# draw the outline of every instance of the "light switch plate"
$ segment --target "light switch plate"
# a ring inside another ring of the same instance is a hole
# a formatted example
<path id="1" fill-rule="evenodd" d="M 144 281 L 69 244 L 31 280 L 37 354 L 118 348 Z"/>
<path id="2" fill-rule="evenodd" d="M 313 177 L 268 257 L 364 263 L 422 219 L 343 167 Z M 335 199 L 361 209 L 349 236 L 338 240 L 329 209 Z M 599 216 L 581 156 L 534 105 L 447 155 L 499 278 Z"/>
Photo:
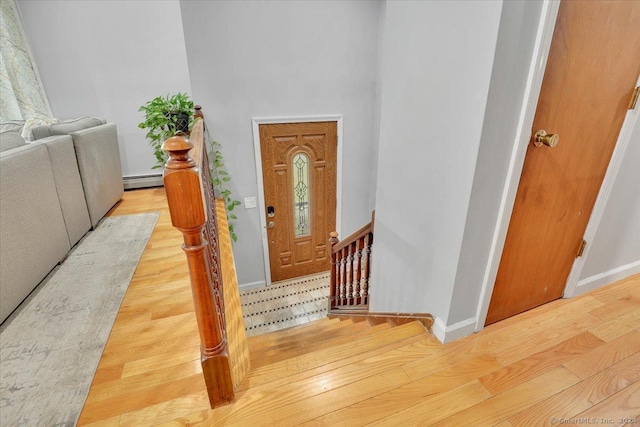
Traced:
<path id="1" fill-rule="evenodd" d="M 247 209 L 256 208 L 256 198 L 254 197 L 245 197 L 244 200 L 244 205 L 245 209 Z"/>

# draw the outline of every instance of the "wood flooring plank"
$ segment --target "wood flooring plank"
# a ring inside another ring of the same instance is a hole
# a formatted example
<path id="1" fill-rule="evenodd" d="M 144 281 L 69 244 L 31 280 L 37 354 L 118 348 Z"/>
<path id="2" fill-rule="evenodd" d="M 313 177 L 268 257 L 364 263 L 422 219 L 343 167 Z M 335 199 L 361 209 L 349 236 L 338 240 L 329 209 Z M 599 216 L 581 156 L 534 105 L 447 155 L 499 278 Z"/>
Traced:
<path id="1" fill-rule="evenodd" d="M 594 290 L 589 293 L 592 297 L 604 300 L 617 299 L 623 296 L 630 294 L 638 295 L 637 290 L 637 286 L 640 281 L 640 273 L 638 273 L 617 281 L 614 286 L 604 286 Z"/>
<path id="2" fill-rule="evenodd" d="M 179 365 L 186 362 L 195 361 L 200 361 L 200 346 L 196 345 L 182 348 L 165 353 L 158 354 L 130 361 L 124 363 L 122 367 L 121 378 L 128 377 L 156 371 Z"/>
<path id="3" fill-rule="evenodd" d="M 190 377 L 194 375 L 201 374 L 202 370 L 200 360 L 192 360 L 178 365 L 166 367 L 155 371 L 151 371 L 140 374 L 122 378 L 118 380 L 95 385 L 91 387 L 91 401 L 97 401 L 104 400 L 131 393 L 142 392 L 146 389 L 160 385 L 171 383 L 175 378 Z"/>
<path id="4" fill-rule="evenodd" d="M 526 329 L 531 325 L 535 325 L 565 314 L 571 314 L 587 312 L 605 306 L 604 302 L 590 294 L 586 294 L 579 297 L 568 299 L 559 299 L 514 316 L 492 324 L 484 328 L 483 333 L 488 334 L 493 333 L 505 328 Z"/>
<path id="5" fill-rule="evenodd" d="M 595 405 L 575 416 L 579 419 L 599 420 L 599 424 L 604 424 L 618 426 L 622 426 L 629 423 L 628 421 L 635 420 L 640 409 L 640 382 L 635 382 Z"/>
<path id="6" fill-rule="evenodd" d="M 368 426 L 399 426 L 422 425 L 430 425 L 438 421 L 458 413 L 478 403 L 490 398 L 490 394 L 479 382 L 475 380 L 447 392 L 437 395 L 431 399 L 412 406 L 402 411 L 394 413 L 367 425 Z"/>
<path id="7" fill-rule="evenodd" d="M 161 353 L 167 353 L 185 347 L 190 347 L 195 345 L 199 345 L 200 341 L 197 331 L 197 326 L 188 323 L 184 323 L 169 331 L 163 331 L 150 335 L 142 336 L 129 342 L 124 342 L 119 345 L 108 343 L 104 350 L 101 362 L 108 366 L 120 364 Z"/>
<path id="8" fill-rule="evenodd" d="M 118 365 L 108 366 L 103 367 L 99 365 L 94 376 L 93 380 L 92 385 L 96 385 L 101 384 L 106 382 L 115 381 L 121 378 L 124 367 L 123 363 Z"/>
<path id="9" fill-rule="evenodd" d="M 175 399 L 148 406 L 137 410 L 124 413 L 121 417 L 120 426 L 139 427 L 155 426 L 174 419 L 178 416 L 185 416 L 193 412 L 193 408 L 200 407 L 209 407 L 209 400 L 206 391 L 191 394 Z"/>
<path id="10" fill-rule="evenodd" d="M 434 425 L 441 426 L 477 426 L 494 425 L 550 396 L 555 394 L 579 382 L 579 378 L 563 367 L 559 367 L 542 375 L 536 377 L 527 382 L 505 391 L 452 416 Z"/>
<path id="11" fill-rule="evenodd" d="M 561 365 L 604 344 L 604 342 L 589 332 L 583 332 L 551 348 L 520 360 L 503 368 L 494 371 L 479 378 L 480 383 L 494 395 L 516 386 Z"/>
<path id="12" fill-rule="evenodd" d="M 601 323 L 597 318 L 587 313 L 582 313 L 565 319 L 565 321 L 554 325 L 550 328 L 545 327 L 535 333 L 522 338 L 519 342 L 514 343 L 498 351 L 491 350 L 490 353 L 497 355 L 499 359 L 504 365 L 508 365 L 522 359 L 535 352 L 552 347 Z"/>
<path id="13" fill-rule="evenodd" d="M 509 419 L 513 426 L 553 426 L 551 419 L 573 419 L 577 414 L 602 401 L 611 395 L 640 380 L 640 370 L 636 368 L 640 365 L 640 353 L 636 353 L 612 366 L 533 406 L 513 416 Z"/>
<path id="14" fill-rule="evenodd" d="M 452 364 L 436 373 L 361 402 L 330 413 L 318 419 L 321 425 L 350 427 L 355 426 L 361 426 L 375 421 L 387 415 L 392 414 L 426 401 L 472 381 L 485 373 L 493 371 L 501 367 L 495 357 L 482 355 L 469 358 L 463 362 Z"/>
<path id="15" fill-rule="evenodd" d="M 619 317 L 601 324 L 589 330 L 591 333 L 604 341 L 609 342 L 627 333 L 631 332 L 634 328 L 623 317 Z"/>
<path id="16" fill-rule="evenodd" d="M 131 342 L 131 337 L 136 335 L 136 337 L 147 334 L 165 334 L 175 329 L 177 325 L 185 324 L 196 320 L 192 312 L 158 319 L 152 319 L 146 322 L 126 325 L 120 325 L 112 330 L 109 341 L 109 346 L 120 345 Z"/>
<path id="17" fill-rule="evenodd" d="M 590 314 L 597 317 L 602 320 L 610 320 L 636 311 L 640 309 L 640 299 L 636 298 L 632 295 L 628 295 L 609 302 L 604 306 L 590 311 Z"/>
<path id="18" fill-rule="evenodd" d="M 78 425 L 81 426 L 96 422 L 151 406 L 183 396 L 201 392 L 206 390 L 202 374 L 197 374 L 166 383 L 160 384 L 141 390 L 135 392 L 122 394 L 106 399 L 98 401 L 95 400 L 87 401 L 82 412 Z"/>
<path id="19" fill-rule="evenodd" d="M 624 359 L 637 352 L 640 352 L 640 332 L 634 330 L 571 361 L 564 364 L 565 367 L 581 378 L 584 379 Z"/>
<path id="20" fill-rule="evenodd" d="M 349 384 L 339 388 L 331 389 L 310 398 L 299 400 L 284 406 L 275 406 L 267 404 L 263 410 L 257 412 L 252 406 L 250 414 L 234 414 L 224 421 L 241 422 L 247 425 L 259 425 L 290 426 L 299 424 L 330 412 L 366 399 L 389 390 L 399 387 L 410 382 L 410 380 L 401 368 L 394 368 Z"/>
<path id="21" fill-rule="evenodd" d="M 427 354 L 424 360 L 418 360 L 405 367 L 408 375 L 414 380 L 434 372 L 434 368 L 438 369 L 439 364 L 444 364 L 461 361 L 470 356 L 481 354 L 489 354 L 495 356 L 505 366 L 513 363 L 529 355 L 554 346 L 572 337 L 581 333 L 599 321 L 594 317 L 577 309 L 558 315 L 555 319 L 555 325 L 552 329 L 553 319 L 540 320 L 532 319 L 522 328 L 510 327 L 469 337 L 449 344 L 439 349 L 438 354 Z"/>
<path id="22" fill-rule="evenodd" d="M 94 423 L 88 424 L 85 426 L 94 427 L 119 427 L 120 425 L 120 419 L 121 417 L 119 415 L 114 417 L 94 422 Z"/>

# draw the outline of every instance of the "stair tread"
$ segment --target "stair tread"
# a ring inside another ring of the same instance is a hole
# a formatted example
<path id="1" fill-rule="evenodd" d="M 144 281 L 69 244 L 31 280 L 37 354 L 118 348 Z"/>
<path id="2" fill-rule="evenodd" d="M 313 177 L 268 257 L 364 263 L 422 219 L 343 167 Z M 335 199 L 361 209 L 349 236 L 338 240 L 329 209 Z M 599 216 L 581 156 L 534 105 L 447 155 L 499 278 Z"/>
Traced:
<path id="1" fill-rule="evenodd" d="M 318 320 L 300 325 L 260 335 L 256 335 L 248 338 L 249 347 L 252 352 L 259 352 L 266 348 L 271 348 L 285 342 L 294 340 L 298 337 L 311 336 L 316 334 L 320 334 L 327 330 L 337 329 L 345 327 L 339 320 L 323 318 Z"/>
<path id="2" fill-rule="evenodd" d="M 341 320 L 334 318 L 323 318 L 318 320 L 287 328 L 259 335 L 248 337 L 249 346 L 252 351 L 257 350 L 265 346 L 270 346 L 289 337 L 293 337 L 299 334 L 309 334 L 324 328 L 325 327 L 330 327 L 330 325 L 339 325 Z"/>
<path id="3" fill-rule="evenodd" d="M 430 331 L 434 320 L 430 314 L 421 314 L 413 313 L 409 314 L 397 313 L 370 313 L 364 312 L 359 314 L 349 313 L 348 312 L 342 313 L 335 311 L 328 314 L 327 318 L 338 318 L 341 320 L 349 319 L 355 323 L 358 322 L 366 321 L 373 325 L 385 322 L 395 326 L 416 321 L 421 322 Z"/>
<path id="4" fill-rule="evenodd" d="M 355 337 L 348 342 L 328 347 L 324 346 L 320 349 L 253 369 L 246 378 L 241 385 L 242 389 L 255 386 L 298 374 L 304 371 L 311 370 L 362 354 L 370 352 L 376 349 L 414 337 L 428 334 L 422 323 L 414 322 L 398 326 L 375 331 L 375 333 L 361 337 Z"/>
<path id="5" fill-rule="evenodd" d="M 307 338 L 304 337 L 284 343 L 279 347 L 263 351 L 257 354 L 252 354 L 252 367 L 256 368 L 295 357 L 321 349 L 345 343 L 353 342 L 356 337 L 359 338 L 370 335 L 384 329 L 391 328 L 391 325 L 379 325 L 379 327 L 373 327 L 366 323 L 351 323 L 342 328 L 329 330 L 322 334 Z"/>
<path id="6" fill-rule="evenodd" d="M 277 335 L 270 341 L 258 347 L 254 347 L 250 345 L 250 349 L 255 355 L 276 350 L 285 350 L 292 347 L 305 345 L 310 342 L 323 341 L 333 336 L 337 336 L 349 332 L 344 332 L 355 324 L 351 322 L 339 322 L 335 324 L 329 324 L 323 327 L 301 331 L 294 334 L 285 334 L 281 333 Z"/>

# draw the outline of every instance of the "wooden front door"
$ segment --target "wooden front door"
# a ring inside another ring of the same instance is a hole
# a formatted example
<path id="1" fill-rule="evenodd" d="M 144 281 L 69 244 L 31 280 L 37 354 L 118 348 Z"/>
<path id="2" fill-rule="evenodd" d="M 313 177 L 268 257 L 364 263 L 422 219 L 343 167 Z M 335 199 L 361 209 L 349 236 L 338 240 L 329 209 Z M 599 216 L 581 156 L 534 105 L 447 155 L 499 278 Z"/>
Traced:
<path id="1" fill-rule="evenodd" d="M 260 125 L 260 140 L 266 212 L 262 213 L 266 216 L 271 278 L 272 282 L 330 270 L 330 248 L 328 244 L 329 233 L 336 230 L 336 174 L 337 152 L 337 122 L 312 122 L 308 123 L 271 124 Z"/>
<path id="2" fill-rule="evenodd" d="M 532 131 L 532 140 L 528 146 L 519 186 L 489 309 L 486 325 L 562 297 L 569 274 L 582 242 L 583 236 L 608 165 L 640 72 L 640 1 L 563 1 L 560 6 Z M 556 147 L 533 145 L 533 135 L 543 129 L 560 137 Z"/>

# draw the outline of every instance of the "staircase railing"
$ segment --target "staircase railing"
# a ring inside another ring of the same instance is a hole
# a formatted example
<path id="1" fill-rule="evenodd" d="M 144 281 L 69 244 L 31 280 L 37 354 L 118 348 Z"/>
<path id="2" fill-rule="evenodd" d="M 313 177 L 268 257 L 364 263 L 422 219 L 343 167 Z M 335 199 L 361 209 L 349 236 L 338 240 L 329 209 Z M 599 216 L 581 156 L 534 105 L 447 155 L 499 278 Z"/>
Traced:
<path id="1" fill-rule="evenodd" d="M 216 206 L 209 168 L 206 143 L 204 139 L 204 123 L 199 108 L 196 113 L 196 120 L 188 140 L 183 134 L 170 137 L 163 145 L 163 149 L 169 156 L 164 172 L 164 181 L 172 224 L 182 232 L 184 239 L 183 249 L 187 256 L 196 318 L 201 342 L 201 363 L 211 408 L 234 400 L 234 390 L 249 370 L 249 356 L 234 269 L 231 273 L 221 263 L 221 246 L 231 253 L 229 237 L 218 222 L 226 226 L 225 220 L 219 217 L 216 209 L 224 211 L 224 204 Z M 230 280 L 223 284 L 223 276 L 234 279 Z M 232 253 L 225 254 L 230 257 L 233 266 Z"/>
<path id="2" fill-rule="evenodd" d="M 331 275 L 328 308 L 330 312 L 345 310 L 354 311 L 367 311 L 369 306 L 369 283 L 371 271 L 371 255 L 375 215 L 374 211 L 370 222 L 343 240 L 339 241 L 337 232 L 331 232 L 329 241 L 331 248 Z"/>

